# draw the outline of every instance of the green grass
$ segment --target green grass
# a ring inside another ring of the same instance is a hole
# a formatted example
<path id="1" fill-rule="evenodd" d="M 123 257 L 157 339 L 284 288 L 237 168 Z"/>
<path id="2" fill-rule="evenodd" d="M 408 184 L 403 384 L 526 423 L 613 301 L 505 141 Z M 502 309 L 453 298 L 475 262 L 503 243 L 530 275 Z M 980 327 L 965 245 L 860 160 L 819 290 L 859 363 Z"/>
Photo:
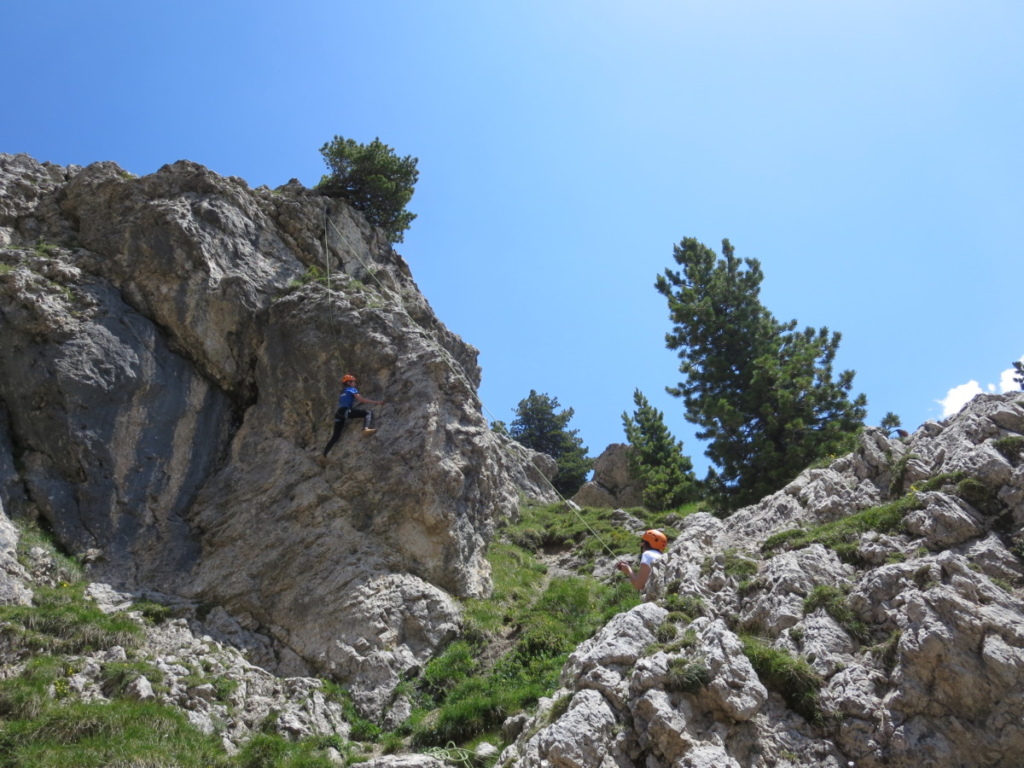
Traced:
<path id="1" fill-rule="evenodd" d="M 122 614 L 104 614 L 95 603 L 85 597 L 85 583 L 66 583 L 56 587 L 40 587 L 35 591 L 32 606 L 12 605 L 0 607 L 0 636 L 9 642 L 35 653 L 60 654 L 80 654 L 117 645 L 127 648 L 138 646 L 143 633 L 142 628 L 129 617 Z"/>
<path id="2" fill-rule="evenodd" d="M 449 743 L 461 745 L 481 734 L 497 727 L 509 716 L 534 706 L 541 696 L 547 696 L 557 689 L 560 671 L 571 652 L 615 614 L 634 606 L 639 601 L 635 590 L 621 582 L 609 586 L 581 577 L 560 577 L 550 581 L 546 589 L 525 596 L 523 601 L 506 603 L 505 623 L 516 631 L 515 639 L 489 669 L 481 670 L 475 659 L 485 652 L 489 639 L 485 637 L 474 644 L 459 640 L 426 667 L 419 690 L 432 698 L 437 710 L 419 722 L 413 733 L 413 742 L 419 745 L 442 746 Z"/>
<path id="3" fill-rule="evenodd" d="M 328 287 L 328 276 L 325 271 L 314 265 L 307 267 L 307 271 L 297 278 L 292 279 L 287 286 L 291 289 L 295 289 L 310 283 L 315 283 Z"/>
<path id="4" fill-rule="evenodd" d="M 264 734 L 256 734 L 242 749 L 229 765 L 244 768 L 332 768 L 336 765 L 330 761 L 324 746 L 334 746 L 334 744 L 314 737 L 293 742 L 278 734 Z"/>
<path id="5" fill-rule="evenodd" d="M 426 693 L 435 697 L 442 697 L 450 691 L 461 681 L 473 675 L 477 667 L 475 648 L 463 638 L 451 643 L 443 653 L 429 661 L 425 666 L 422 677 L 422 686 Z"/>
<path id="6" fill-rule="evenodd" d="M 614 510 L 585 508 L 577 512 L 562 504 L 554 504 L 543 507 L 527 507 L 518 522 L 508 527 L 503 533 L 505 539 L 529 552 L 539 552 L 546 548 L 573 547 L 582 558 L 592 560 L 598 557 L 619 557 L 639 552 L 639 541 L 635 534 L 625 530 L 613 520 Z M 684 517 L 699 510 L 699 503 L 693 503 L 677 509 L 654 513 L 643 510 L 635 510 L 636 515 L 642 517 L 649 527 L 662 529 L 671 542 L 680 535 L 677 529 L 667 524 L 667 520 Z"/>
<path id="7" fill-rule="evenodd" d="M 1016 435 L 1012 435 L 999 438 L 993 441 L 993 447 L 1015 467 L 1019 465 L 1024 458 L 1024 436 Z"/>
<path id="8" fill-rule="evenodd" d="M 886 640 L 870 649 L 876 654 L 886 670 L 891 674 L 895 667 L 898 661 L 899 651 L 899 645 L 902 635 L 902 630 L 896 630 L 890 634 Z"/>
<path id="9" fill-rule="evenodd" d="M 822 716 L 817 700 L 817 695 L 823 683 L 821 678 L 806 661 L 787 652 L 773 647 L 760 638 L 752 635 L 741 635 L 744 652 L 765 688 L 780 694 L 789 707 L 809 721 L 817 722 Z"/>
<path id="10" fill-rule="evenodd" d="M 964 471 L 960 471 L 942 474 L 934 476 L 915 489 L 919 491 L 941 491 L 958 497 L 982 513 L 990 517 L 999 517 L 1007 510 L 999 499 L 995 489 L 988 486 L 980 480 Z M 1003 443 L 1003 449 L 1010 451 L 1013 444 Z M 1008 525 L 1012 521 L 1007 520 Z"/>
<path id="11" fill-rule="evenodd" d="M 804 610 L 805 616 L 821 607 L 832 618 L 849 634 L 860 642 L 866 642 L 870 636 L 867 626 L 854 615 L 847 602 L 847 591 L 838 587 L 823 584 L 815 587 L 804 601 Z"/>
<path id="12" fill-rule="evenodd" d="M 705 615 L 707 610 L 703 600 L 699 597 L 687 595 L 681 595 L 677 593 L 678 585 L 674 590 L 671 584 L 668 589 L 668 594 L 662 599 L 660 604 L 669 612 L 669 620 L 674 621 L 683 621 L 688 623 L 701 616 Z"/>
<path id="13" fill-rule="evenodd" d="M 557 689 L 560 671 L 570 653 L 617 613 L 637 605 L 640 595 L 625 582 L 617 580 L 608 586 L 586 576 L 550 576 L 535 554 L 546 546 L 580 543 L 586 537 L 575 514 L 561 505 L 526 508 L 521 519 L 504 531 L 503 539 L 493 543 L 489 552 L 494 590 L 490 599 L 465 601 L 464 617 L 468 631 L 428 664 L 415 684 L 418 710 L 412 730 L 412 742 L 420 746 L 462 746 L 499 727 L 508 716 L 531 709 L 541 696 L 548 696 Z M 610 532 L 604 511 L 585 510 L 586 523 Z M 621 546 L 631 551 L 638 547 L 635 535 L 625 535 Z"/>
<path id="14" fill-rule="evenodd" d="M 156 703 L 121 700 L 99 703 L 68 700 L 51 703 L 30 719 L 10 719 L 0 723 L 0 766 L 7 768 L 96 768 L 115 765 L 146 767 L 179 766 L 183 768 L 213 768 L 231 765 L 217 736 L 206 736 L 189 724 L 184 714 L 173 708 Z"/>
<path id="15" fill-rule="evenodd" d="M 145 677 L 156 690 L 164 680 L 163 672 L 155 665 L 142 661 L 130 661 L 126 662 L 110 662 L 104 665 L 101 672 L 101 688 L 107 697 L 119 697 L 123 696 L 128 686 L 140 677 Z"/>
<path id="16" fill-rule="evenodd" d="M 856 564 L 859 560 L 856 551 L 860 534 L 871 531 L 895 534 L 905 532 L 903 518 L 908 512 L 920 508 L 921 503 L 916 493 L 910 493 L 896 501 L 861 511 L 838 520 L 804 529 L 790 529 L 769 537 L 762 546 L 762 551 L 769 553 L 781 550 L 795 550 L 819 543 L 835 551 L 843 561 Z"/>
<path id="17" fill-rule="evenodd" d="M 687 660 L 681 657 L 674 657 L 669 661 L 668 668 L 669 675 L 666 684 L 666 689 L 694 694 L 707 685 L 711 677 L 709 669 L 703 660 Z"/>
<path id="18" fill-rule="evenodd" d="M 15 523 L 18 530 L 18 540 L 16 550 L 17 557 L 20 564 L 30 570 L 33 564 L 31 554 L 32 550 L 38 548 L 44 551 L 52 563 L 54 571 L 52 575 L 59 583 L 69 583 L 81 581 L 83 577 L 83 571 L 79 561 L 62 553 L 55 544 L 51 535 L 41 529 L 38 525 L 19 520 Z"/>

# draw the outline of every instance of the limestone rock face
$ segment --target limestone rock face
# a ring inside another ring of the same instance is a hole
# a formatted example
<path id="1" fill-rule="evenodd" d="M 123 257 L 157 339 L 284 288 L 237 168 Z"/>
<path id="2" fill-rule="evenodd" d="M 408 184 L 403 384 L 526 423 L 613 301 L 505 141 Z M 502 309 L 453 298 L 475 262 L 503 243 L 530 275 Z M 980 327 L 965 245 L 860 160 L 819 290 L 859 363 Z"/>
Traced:
<path id="1" fill-rule="evenodd" d="M 722 521 L 700 511 L 678 522 L 679 533 L 652 573 L 655 599 L 616 617 L 568 658 L 554 699 L 542 702 L 535 719 L 506 723 L 512 741 L 497 763 L 504 768 L 643 765 L 647 768 L 697 767 L 902 768 L 961 766 L 1007 768 L 1024 764 L 1024 578 L 1024 393 L 978 396 L 951 420 L 929 423 L 899 441 L 876 429 L 865 430 L 858 450 L 824 468 L 807 470 L 782 490 Z M 877 511 L 896 499 L 905 505 L 899 523 L 883 529 L 849 525 L 859 511 Z M 799 681 L 814 681 L 813 708 L 794 695 Z M 820 533 L 820 541 L 799 547 L 786 532 Z M 803 665 L 799 678 L 779 674 L 779 659 Z"/>
<path id="2" fill-rule="evenodd" d="M 579 505 L 598 508 L 637 507 L 643 504 L 643 485 L 630 475 L 628 460 L 629 445 L 624 444 L 610 444 L 594 462 L 594 473 L 591 480 L 584 484 L 571 501 Z"/>
<path id="3" fill-rule="evenodd" d="M 111 163 L 62 168 L 21 156 L 0 155 L 0 500 L 6 513 L 44 517 L 63 546 L 91 561 L 91 577 L 127 588 L 146 588 L 215 606 L 216 631 L 252 649 L 270 670 L 291 674 L 332 674 L 355 690 L 371 713 L 379 711 L 401 672 L 422 662 L 460 626 L 455 597 L 487 594 L 491 583 L 483 551 L 497 520 L 517 514 L 519 492 L 547 498 L 534 456 L 510 449 L 488 430 L 476 392 L 480 377 L 476 351 L 442 326 L 421 294 L 405 262 L 360 215 L 293 182 L 277 190 L 256 189 L 183 160 L 138 179 Z M 352 421 L 323 466 L 317 461 L 330 434 L 341 373 L 355 372 L 364 395 L 388 404 L 375 409 L 377 434 L 365 439 Z M 6 517 L 0 517 L 0 574 L 16 573 L 7 554 Z M 11 581 L 0 582 L 0 600 L 21 601 L 25 594 Z"/>
<path id="4" fill-rule="evenodd" d="M 18 539 L 18 532 L 13 524 L 4 513 L 3 504 L 0 502 L 0 605 L 31 605 L 31 592 L 26 585 L 29 576 L 17 560 L 16 547 Z"/>

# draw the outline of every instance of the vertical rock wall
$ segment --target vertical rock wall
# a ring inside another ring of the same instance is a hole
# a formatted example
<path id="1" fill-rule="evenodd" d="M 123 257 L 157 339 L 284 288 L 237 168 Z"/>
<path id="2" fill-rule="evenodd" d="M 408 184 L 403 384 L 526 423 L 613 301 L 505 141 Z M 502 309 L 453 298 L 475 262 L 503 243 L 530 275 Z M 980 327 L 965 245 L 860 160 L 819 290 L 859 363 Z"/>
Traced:
<path id="1" fill-rule="evenodd" d="M 457 629 L 460 614 L 451 596 L 482 595 L 490 589 L 484 550 L 496 520 L 516 514 L 520 481 L 533 470 L 494 438 L 480 412 L 476 351 L 438 323 L 401 257 L 354 211 L 292 183 L 274 191 L 219 176 L 194 163 L 179 162 L 139 179 L 110 163 L 61 168 L 20 156 L 0 155 L 0 414 L 0 501 L 46 519 L 63 547 L 90 560 L 92 575 L 128 588 L 146 587 L 212 605 L 211 630 L 253 649 L 262 664 L 285 672 L 333 674 L 356 689 L 368 710 L 378 710 L 401 670 L 422 662 Z M 366 396 L 389 402 L 377 410 L 379 432 L 367 440 L 353 422 L 323 467 L 317 460 L 330 432 L 341 373 L 355 371 Z"/>

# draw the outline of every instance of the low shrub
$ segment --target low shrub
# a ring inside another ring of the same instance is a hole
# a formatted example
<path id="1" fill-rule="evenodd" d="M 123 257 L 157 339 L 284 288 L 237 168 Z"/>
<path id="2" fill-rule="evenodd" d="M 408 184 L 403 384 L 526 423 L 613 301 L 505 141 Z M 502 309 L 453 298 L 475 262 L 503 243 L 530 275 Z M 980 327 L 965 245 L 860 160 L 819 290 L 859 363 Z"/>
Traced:
<path id="1" fill-rule="evenodd" d="M 1016 435 L 1010 435 L 993 440 L 993 447 L 1016 468 L 1024 459 L 1024 436 Z"/>
<path id="2" fill-rule="evenodd" d="M 670 618 L 674 621 L 681 619 L 690 622 L 697 618 L 706 614 L 706 608 L 702 599 L 691 595 L 669 594 L 662 599 L 662 606 L 670 612 Z"/>
<path id="3" fill-rule="evenodd" d="M 817 695 L 823 683 L 821 678 L 806 661 L 780 649 L 775 648 L 756 636 L 744 634 L 741 638 L 744 652 L 762 683 L 769 689 L 779 694 L 786 702 L 789 707 L 809 721 L 817 721 L 822 716 L 818 706 Z"/>
<path id="4" fill-rule="evenodd" d="M 669 661 L 668 670 L 669 676 L 665 684 L 667 689 L 694 694 L 709 683 L 711 678 L 710 671 L 703 659 L 697 660 L 687 660 L 681 657 L 675 657 Z"/>

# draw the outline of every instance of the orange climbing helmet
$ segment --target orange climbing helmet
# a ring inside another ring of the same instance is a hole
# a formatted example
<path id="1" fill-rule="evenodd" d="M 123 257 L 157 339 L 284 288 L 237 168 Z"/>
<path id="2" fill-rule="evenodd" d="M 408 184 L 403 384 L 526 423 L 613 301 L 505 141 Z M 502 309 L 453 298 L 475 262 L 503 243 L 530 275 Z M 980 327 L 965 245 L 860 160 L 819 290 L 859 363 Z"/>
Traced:
<path id="1" fill-rule="evenodd" d="M 662 531 L 655 529 L 649 529 L 642 536 L 642 541 L 646 542 L 653 548 L 659 551 L 663 552 L 667 546 L 668 540 L 666 536 Z"/>
<path id="2" fill-rule="evenodd" d="M 356 377 L 351 374 L 346 374 L 342 376 L 341 380 L 342 386 L 347 384 L 356 382 Z"/>

